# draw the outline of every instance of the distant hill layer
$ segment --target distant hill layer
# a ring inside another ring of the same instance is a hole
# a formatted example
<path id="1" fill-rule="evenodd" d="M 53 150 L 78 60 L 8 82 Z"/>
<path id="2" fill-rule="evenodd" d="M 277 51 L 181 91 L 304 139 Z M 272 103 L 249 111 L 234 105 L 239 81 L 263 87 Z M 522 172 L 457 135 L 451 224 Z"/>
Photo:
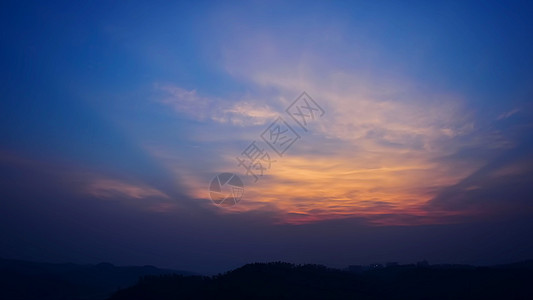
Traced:
<path id="1" fill-rule="evenodd" d="M 145 277 L 132 287 L 119 291 L 112 296 L 109 300 L 123 300 L 148 299 L 152 300 L 181 299 L 303 299 L 513 299 L 533 299 L 531 287 L 533 280 L 532 262 L 515 264 L 491 267 L 478 267 L 454 265 L 424 266 L 410 265 L 386 267 L 355 273 L 333 269 L 315 265 L 296 265 L 285 263 L 262 263 L 250 264 L 224 274 L 212 277 L 169 275 Z"/>
<path id="2" fill-rule="evenodd" d="M 194 273 L 173 270 L 159 269 L 152 266 L 138 266 L 118 267 L 108 263 L 104 263 L 93 265 L 82 265 L 69 263 L 61 264 L 43 263 L 13 260 L 0 259 L 0 299 L 12 299 L 53 300 L 64 299 L 75 300 L 79 299 L 92 300 L 99 300 L 107 298 L 114 292 L 121 288 L 125 288 L 136 283 L 141 276 L 171 274 L 191 275 Z"/>

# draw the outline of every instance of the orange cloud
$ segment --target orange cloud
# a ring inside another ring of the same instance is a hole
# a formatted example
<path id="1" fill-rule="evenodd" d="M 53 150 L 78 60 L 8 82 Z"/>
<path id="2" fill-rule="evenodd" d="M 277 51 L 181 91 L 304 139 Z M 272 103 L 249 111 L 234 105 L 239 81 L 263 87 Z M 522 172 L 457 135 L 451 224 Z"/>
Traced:
<path id="1" fill-rule="evenodd" d="M 221 211 L 231 213 L 263 210 L 276 211 L 280 222 L 299 223 L 338 218 L 357 217 L 368 219 L 373 224 L 406 224 L 447 222 L 461 212 L 426 210 L 426 204 L 444 188 L 458 183 L 486 163 L 483 158 L 447 159 L 464 149 L 489 145 L 493 149 L 505 149 L 509 145 L 503 137 L 480 133 L 473 114 L 467 107 L 463 96 L 453 91 L 444 91 L 421 85 L 399 71 L 382 65 L 377 68 L 344 68 L 346 61 L 361 61 L 375 51 L 367 47 L 362 53 L 360 43 L 342 45 L 345 55 L 341 58 L 324 53 L 321 47 L 306 47 L 305 42 L 280 40 L 267 32 L 260 32 L 249 38 L 232 40 L 230 45 L 225 45 L 221 64 L 233 78 L 250 83 L 257 89 L 256 99 L 268 99 L 266 90 L 276 90 L 280 96 L 271 98 L 261 105 L 265 107 L 286 107 L 304 90 L 326 110 L 326 115 L 312 125 L 311 133 L 306 135 L 255 184 L 247 184 L 244 198 L 237 206 Z M 228 138 L 227 144 L 220 144 L 212 154 L 220 159 L 200 171 L 191 168 L 171 167 L 187 186 L 189 195 L 198 199 L 208 199 L 207 187 L 209 180 L 206 176 L 222 172 L 243 172 L 234 161 L 239 153 L 230 142 L 237 140 L 260 140 L 256 127 L 251 127 L 249 131 L 243 130 L 240 136 Z M 265 119 L 274 118 L 272 111 L 257 111 L 258 102 L 249 107 L 236 103 L 232 112 Z M 347 32 L 335 27 L 326 30 L 334 35 L 319 34 L 311 39 L 321 41 L 328 36 L 336 36 L 338 44 Z M 282 108 L 278 114 L 286 117 Z M 203 146 L 212 147 L 206 141 Z"/>

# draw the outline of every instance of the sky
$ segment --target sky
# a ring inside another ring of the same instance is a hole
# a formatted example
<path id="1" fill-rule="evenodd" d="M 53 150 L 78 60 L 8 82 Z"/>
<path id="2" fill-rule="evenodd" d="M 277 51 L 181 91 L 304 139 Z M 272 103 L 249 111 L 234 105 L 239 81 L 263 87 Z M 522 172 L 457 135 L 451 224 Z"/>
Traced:
<path id="1" fill-rule="evenodd" d="M 0 257 L 53 262 L 97 263 L 105 261 L 120 265 L 150 265 L 214 274 L 251 262 L 280 260 L 296 263 L 318 263 L 334 267 L 392 261 L 410 263 L 425 259 L 432 263 L 498 264 L 533 258 L 533 104 L 533 5 L 525 1 L 406 1 L 193 1 L 189 2 L 93 1 L 84 4 L 67 1 L 4 1 L 0 8 L 0 239 Z M 212 201 L 211 182 L 221 173 L 235 174 L 243 183 L 243 193 L 234 206 Z"/>

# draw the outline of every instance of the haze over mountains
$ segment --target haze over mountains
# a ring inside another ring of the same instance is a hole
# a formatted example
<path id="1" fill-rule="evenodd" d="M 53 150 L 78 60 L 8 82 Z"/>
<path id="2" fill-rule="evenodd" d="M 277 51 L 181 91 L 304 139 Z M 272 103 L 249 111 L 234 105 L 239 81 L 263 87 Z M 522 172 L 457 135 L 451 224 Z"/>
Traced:
<path id="1" fill-rule="evenodd" d="M 282 262 L 249 264 L 219 276 L 209 277 L 171 275 L 151 276 L 144 278 L 134 286 L 118 292 L 109 300 L 144 299 L 149 300 L 192 299 L 307 299 L 488 299 L 531 299 L 531 284 L 533 277 L 533 261 L 492 267 L 477 267 L 465 265 L 445 265 L 429 266 L 427 262 L 414 265 L 390 265 L 386 267 L 372 267 L 365 271 L 356 273 L 333 269 L 318 265 L 296 265 Z"/>
<path id="2" fill-rule="evenodd" d="M 192 272 L 156 268 L 152 266 L 132 266 L 120 267 L 107 263 L 80 265 L 82 264 L 64 263 L 60 264 L 0 259 L 0 299 L 72 299 L 103 299 L 119 289 L 128 287 L 136 283 L 140 276 L 171 274 L 193 275 Z"/>
<path id="3" fill-rule="evenodd" d="M 414 264 L 401 265 L 396 263 L 351 266 L 341 270 L 318 265 L 298 265 L 281 262 L 248 264 L 222 274 L 208 277 L 184 271 L 157 268 L 152 266 L 130 266 L 120 267 L 107 263 L 81 265 L 69 263 L 58 264 L 0 259 L 0 299 L 51 300 L 56 299 L 82 300 L 169 299 L 202 299 L 530 299 L 530 284 L 533 279 L 533 260 L 489 267 L 451 264 L 431 265 L 424 261 Z"/>

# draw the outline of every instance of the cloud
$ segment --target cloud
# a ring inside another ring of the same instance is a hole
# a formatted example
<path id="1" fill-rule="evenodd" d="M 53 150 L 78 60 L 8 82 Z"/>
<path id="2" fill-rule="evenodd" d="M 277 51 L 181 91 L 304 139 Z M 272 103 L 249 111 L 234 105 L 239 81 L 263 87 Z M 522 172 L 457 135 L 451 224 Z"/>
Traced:
<path id="1" fill-rule="evenodd" d="M 266 151 L 272 150 L 260 140 L 258 126 L 266 126 L 276 115 L 292 122 L 284 110 L 304 90 L 325 109 L 325 116 L 312 124 L 310 130 L 282 157 L 272 156 L 277 160 L 263 175 L 257 184 L 247 183 L 244 200 L 236 206 L 218 213 L 250 213 L 260 211 L 275 212 L 280 222 L 301 223 L 340 218 L 360 218 L 379 225 L 455 222 L 461 217 L 474 212 L 435 208 L 428 204 L 445 190 L 458 184 L 489 163 L 496 154 L 514 147 L 513 137 L 492 123 L 483 121 L 478 113 L 472 110 L 467 96 L 453 90 L 447 90 L 410 76 L 408 70 L 380 59 L 387 54 L 369 38 L 347 30 L 341 24 L 333 23 L 317 32 L 295 22 L 282 28 L 293 36 L 305 36 L 305 39 L 292 39 L 274 29 L 254 27 L 253 32 L 230 20 L 226 31 L 205 42 L 207 46 L 221 50 L 221 57 L 212 63 L 225 70 L 230 78 L 247 87 L 247 92 L 232 99 L 207 96 L 211 91 L 188 90 L 172 85 L 157 85 L 158 89 L 166 93 L 161 102 L 172 107 L 181 115 L 204 121 L 202 129 L 195 138 L 204 158 L 189 154 L 201 167 L 185 164 L 182 159 L 170 159 L 156 155 L 187 185 L 190 198 L 207 200 L 206 185 L 217 172 L 233 171 L 250 181 L 245 170 L 237 166 L 235 159 L 249 143 L 257 140 Z M 240 126 L 239 134 L 224 135 L 228 126 Z M 473 192 L 483 188 L 481 181 L 464 188 Z M 219 136 L 216 144 L 204 137 L 212 134 Z M 506 119 L 517 112 L 513 110 L 501 116 Z M 225 20 L 232 12 L 225 11 L 222 16 Z M 462 156 L 469 151 L 474 152 L 471 157 Z"/>
<path id="2" fill-rule="evenodd" d="M 497 117 L 497 120 L 501 120 L 506 119 L 521 111 L 520 109 L 512 109 L 512 110 L 505 112 L 501 114 Z"/>
<path id="3" fill-rule="evenodd" d="M 169 85 L 162 85 L 156 84 L 155 86 L 157 90 L 163 91 L 167 93 L 166 97 L 159 100 L 160 102 L 173 108 L 176 112 L 185 114 L 197 120 L 203 120 L 209 117 L 211 109 L 212 101 L 207 98 L 198 96 L 196 90 L 189 91 L 180 87 Z"/>
<path id="4" fill-rule="evenodd" d="M 184 197 L 177 194 L 170 189 L 167 191 L 150 185 L 138 179 L 130 178 L 126 176 L 112 176 L 107 174 L 83 171 L 78 171 L 68 175 L 72 179 L 66 179 L 72 183 L 69 185 L 77 187 L 75 191 L 79 196 L 110 201 L 115 202 L 123 206 L 136 209 L 142 211 L 149 211 L 157 213 L 169 213 L 174 212 L 182 206 L 178 201 Z"/>
<path id="5" fill-rule="evenodd" d="M 74 198 L 78 201 L 97 200 L 108 200 L 129 207 L 134 207 L 138 209 L 158 212 L 171 211 L 177 208 L 177 199 L 171 196 L 166 192 L 159 188 L 154 187 L 146 183 L 141 179 L 133 179 L 127 176 L 108 174 L 104 171 L 96 172 L 87 167 L 78 166 L 59 161 L 39 160 L 0 150 L 0 167 L 3 172 L 13 173 L 8 169 L 17 169 L 18 176 L 6 176 L 11 184 L 0 185 L 4 192 L 11 191 L 16 195 L 22 192 L 27 193 L 25 201 L 37 196 L 50 195 L 60 198 L 64 201 L 70 201 Z"/>
<path id="6" fill-rule="evenodd" d="M 184 115 L 193 119 L 202 121 L 207 120 L 213 121 L 219 123 L 227 123 L 232 125 L 243 126 L 252 125 L 250 126 L 262 125 L 274 119 L 278 115 L 269 106 L 256 100 L 241 100 L 236 102 L 220 99 L 203 97 L 198 95 L 196 90 L 187 90 L 174 85 L 162 85 L 156 84 L 156 90 L 163 91 L 167 94 L 163 98 L 158 101 L 171 107 L 178 113 Z"/>
<path id="7" fill-rule="evenodd" d="M 533 160 L 530 155 L 533 149 L 533 143 L 531 138 L 525 138 L 523 143 L 506 151 L 456 184 L 446 187 L 427 203 L 428 210 L 444 210 L 461 213 L 487 216 L 517 214 L 533 213 L 533 203 L 530 196 L 533 191 L 532 183 L 533 179 Z"/>
<path id="8" fill-rule="evenodd" d="M 284 61 L 281 57 L 277 65 L 270 64 L 263 70 L 255 63 L 258 68 L 250 71 L 248 61 L 256 58 L 257 52 L 252 51 L 254 56 L 239 55 L 242 68 L 239 78 L 246 77 L 254 83 L 267 89 L 277 89 L 281 95 L 277 98 L 286 107 L 305 89 L 326 111 L 325 117 L 314 123 L 310 135 L 305 136 L 261 178 L 261 182 L 246 187 L 245 199 L 237 206 L 226 211 L 231 212 L 248 212 L 266 209 L 275 211 L 282 216 L 282 222 L 297 223 L 339 218 L 362 217 L 376 224 L 397 221 L 402 223 L 419 217 L 421 222 L 436 222 L 437 216 L 431 217 L 423 208 L 424 204 L 432 198 L 439 189 L 456 183 L 480 166 L 476 163 L 463 162 L 454 166 L 439 163 L 437 158 L 454 153 L 472 141 L 464 138 L 476 131 L 475 120 L 465 107 L 461 96 L 418 89 L 406 79 L 368 78 L 362 75 L 327 68 L 305 59 L 297 63 L 293 71 L 281 65 Z M 243 115 L 247 114 L 269 118 L 276 113 L 257 111 L 241 102 L 228 109 L 218 110 Z M 188 184 L 199 188 L 190 190 L 194 197 L 206 197 L 205 184 Z M 240 152 L 228 153 L 224 165 L 235 164 L 235 158 Z M 233 74 L 240 68 L 233 63 Z M 392 215 L 403 216 L 413 216 L 394 219 Z M 280 115 L 287 118 L 282 109 Z M 380 220 L 380 214 L 388 217 Z M 484 138 L 476 143 L 486 142 Z M 443 218 L 449 214 L 443 211 Z"/>
<path id="9" fill-rule="evenodd" d="M 480 115 L 470 109 L 468 97 L 456 91 L 437 88 L 428 82 L 422 83 L 400 68 L 371 59 L 371 55 L 380 56 L 380 50 L 364 39 L 350 40 L 342 27 L 328 27 L 339 39 L 334 42 L 340 55 L 329 55 L 327 49 L 312 46 L 326 37 L 307 31 L 305 40 L 296 39 L 292 40 L 276 36 L 272 30 L 259 30 L 250 38 L 235 38 L 247 35 L 246 29 L 239 31 L 229 45 L 221 42 L 224 56 L 220 63 L 232 77 L 257 88 L 255 90 L 278 91 L 280 107 L 287 107 L 303 90 L 311 95 L 326 111 L 325 117 L 314 123 L 310 135 L 305 136 L 254 185 L 247 186 L 245 199 L 233 210 L 250 211 L 274 207 L 286 222 L 308 222 L 334 218 L 363 217 L 376 224 L 391 224 L 455 222 L 458 216 L 474 212 L 428 209 L 426 204 L 447 188 L 456 185 L 490 162 L 494 154 L 513 148 L 512 136 L 500 132 L 498 127 L 479 119 Z M 454 156 L 468 149 L 477 149 L 478 155 L 472 158 Z M 296 35 L 300 29 L 287 28 Z M 517 112 L 505 113 L 506 118 Z"/>
<path id="10" fill-rule="evenodd" d="M 115 199 L 119 197 L 124 197 L 136 199 L 157 198 L 170 199 L 168 195 L 156 189 L 140 183 L 133 184 L 118 180 L 108 179 L 95 179 L 85 185 L 85 192 L 93 196 L 100 198 L 110 198 Z"/>
<path id="11" fill-rule="evenodd" d="M 216 119 L 223 123 L 229 120 L 232 124 L 244 126 L 247 125 L 262 125 L 268 122 L 273 120 L 278 114 L 269 107 L 267 105 L 248 102 L 244 101 L 245 102 L 239 102 L 227 109 L 222 110 L 224 117 Z"/>

